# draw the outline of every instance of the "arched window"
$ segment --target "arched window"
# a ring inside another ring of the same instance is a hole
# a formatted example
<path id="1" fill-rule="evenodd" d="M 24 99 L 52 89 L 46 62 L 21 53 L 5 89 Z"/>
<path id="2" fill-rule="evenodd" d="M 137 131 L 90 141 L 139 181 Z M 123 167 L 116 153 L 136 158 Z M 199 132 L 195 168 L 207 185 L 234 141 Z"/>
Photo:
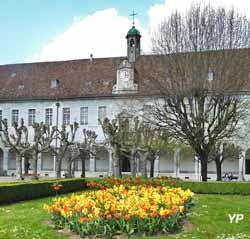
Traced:
<path id="1" fill-rule="evenodd" d="M 134 47 L 135 44 L 134 39 L 131 39 L 130 42 L 130 47 Z"/>

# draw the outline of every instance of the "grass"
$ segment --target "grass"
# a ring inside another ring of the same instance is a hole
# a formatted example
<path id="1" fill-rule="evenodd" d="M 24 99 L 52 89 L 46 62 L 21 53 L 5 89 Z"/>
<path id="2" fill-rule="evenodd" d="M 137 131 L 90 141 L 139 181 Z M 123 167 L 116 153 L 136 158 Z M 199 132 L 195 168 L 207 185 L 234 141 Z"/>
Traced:
<path id="1" fill-rule="evenodd" d="M 175 238 L 186 239 L 227 239 L 241 239 L 250 238 L 250 231 L 249 227 L 250 223 L 250 196 L 224 195 L 195 195 L 194 202 L 195 202 L 195 206 L 189 216 L 189 220 L 194 226 L 192 230 L 181 234 L 175 235 L 157 237 L 159 239 Z M 0 239 L 65 239 L 69 237 L 58 232 L 48 225 L 46 223 L 50 217 L 42 208 L 45 203 L 51 202 L 52 198 L 44 198 L 42 199 L 2 206 L 0 208 Z M 228 214 L 240 214 L 244 214 L 244 218 L 242 221 L 230 223 Z M 152 239 L 156 237 L 146 237 Z"/>

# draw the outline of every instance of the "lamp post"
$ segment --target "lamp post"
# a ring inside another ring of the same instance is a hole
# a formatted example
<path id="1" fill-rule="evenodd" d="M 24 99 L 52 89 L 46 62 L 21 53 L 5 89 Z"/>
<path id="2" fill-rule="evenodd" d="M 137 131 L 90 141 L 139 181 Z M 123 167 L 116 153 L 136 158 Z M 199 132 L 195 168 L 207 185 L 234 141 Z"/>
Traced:
<path id="1" fill-rule="evenodd" d="M 60 104 L 57 99 L 56 108 L 57 106 L 56 111 L 56 135 L 55 150 L 55 159 L 54 164 L 55 176 L 57 176 L 57 171 L 56 167 L 58 160 L 58 127 L 59 111 Z"/>

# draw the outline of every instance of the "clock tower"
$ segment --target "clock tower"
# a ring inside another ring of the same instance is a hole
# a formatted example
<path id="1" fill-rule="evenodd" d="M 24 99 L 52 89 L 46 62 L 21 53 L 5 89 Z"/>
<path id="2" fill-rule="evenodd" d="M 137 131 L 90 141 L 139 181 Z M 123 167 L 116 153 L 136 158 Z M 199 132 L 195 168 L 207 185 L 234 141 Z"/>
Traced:
<path id="1" fill-rule="evenodd" d="M 124 94 L 137 93 L 138 87 L 138 86 L 134 81 L 134 66 L 126 59 L 127 60 L 123 60 L 118 67 L 117 72 L 116 83 L 113 87 L 112 93 L 115 94 Z"/>
<path id="2" fill-rule="evenodd" d="M 132 17 L 133 15 L 133 25 L 132 27 L 128 32 L 126 36 L 127 42 L 127 53 L 128 61 L 131 63 L 135 63 L 137 57 L 140 56 L 140 40 L 141 36 L 139 31 L 135 28 L 134 23 L 134 16 L 136 15 L 133 11 Z"/>

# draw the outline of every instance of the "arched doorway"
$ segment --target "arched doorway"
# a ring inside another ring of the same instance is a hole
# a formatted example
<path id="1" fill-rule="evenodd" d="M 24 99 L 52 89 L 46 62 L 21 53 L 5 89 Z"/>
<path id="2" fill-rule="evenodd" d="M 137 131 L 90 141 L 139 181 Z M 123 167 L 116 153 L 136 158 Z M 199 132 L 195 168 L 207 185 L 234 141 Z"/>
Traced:
<path id="1" fill-rule="evenodd" d="M 249 148 L 246 152 L 245 157 L 245 174 L 250 174 L 250 150 Z"/>
<path id="2" fill-rule="evenodd" d="M 0 176 L 3 172 L 3 151 L 0 147 Z"/>
<path id="3" fill-rule="evenodd" d="M 129 154 L 127 153 L 122 153 L 121 158 L 121 162 L 120 160 L 121 164 L 121 168 L 122 172 L 129 172 L 131 171 L 130 162 Z"/>

